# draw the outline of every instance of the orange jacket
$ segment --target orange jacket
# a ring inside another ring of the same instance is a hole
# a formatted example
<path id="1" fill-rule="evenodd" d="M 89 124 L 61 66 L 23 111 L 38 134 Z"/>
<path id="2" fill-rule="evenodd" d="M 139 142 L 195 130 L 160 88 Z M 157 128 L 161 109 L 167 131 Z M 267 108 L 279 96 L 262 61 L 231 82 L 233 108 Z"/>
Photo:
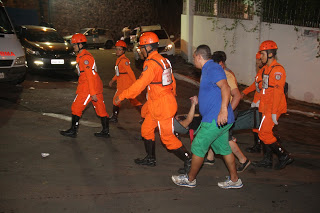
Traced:
<path id="1" fill-rule="evenodd" d="M 77 56 L 76 60 L 78 64 L 79 75 L 78 84 L 77 90 L 76 93 L 88 93 L 92 96 L 97 94 L 101 94 L 103 91 L 103 84 L 97 72 L 95 61 L 92 55 L 85 49 L 83 49 Z"/>
<path id="2" fill-rule="evenodd" d="M 261 69 L 262 71 L 260 75 L 261 79 L 266 78 L 266 75 L 269 75 L 269 81 L 268 85 L 264 81 L 262 84 L 261 98 L 260 100 L 259 111 L 265 114 L 267 113 L 276 114 L 279 116 L 287 111 L 287 107 L 286 98 L 284 92 L 284 88 L 286 80 L 286 73 L 283 67 L 275 60 L 271 63 L 271 65 L 270 66 L 266 65 Z M 264 85 L 265 85 L 269 86 L 267 87 L 269 88 L 265 89 Z"/>
<path id="3" fill-rule="evenodd" d="M 118 91 L 122 91 L 130 87 L 136 80 L 136 78 L 130 66 L 130 61 L 124 54 L 117 58 L 116 62 L 116 66 L 118 66 L 119 70 L 119 76 L 117 76 L 115 75 L 112 79 L 113 81 L 117 81 L 117 87 Z"/>
<path id="4" fill-rule="evenodd" d="M 167 69 L 169 65 L 163 57 L 156 51 L 153 51 L 149 56 L 144 63 L 143 71 L 138 80 L 127 89 L 122 92 L 119 96 L 119 98 L 122 102 L 125 98 L 130 99 L 134 98 L 142 92 L 147 85 L 148 87 L 148 112 L 150 112 L 153 119 L 157 120 L 161 120 L 169 118 L 174 116 L 177 110 L 177 103 L 175 98 L 176 92 L 176 82 L 172 73 L 172 78 L 173 82 L 167 86 L 161 86 L 163 69 L 164 68 L 163 63 L 165 63 Z M 162 65 L 162 67 L 157 63 L 158 62 Z M 153 61 L 154 60 L 158 61 L 157 62 Z"/>
<path id="5" fill-rule="evenodd" d="M 244 90 L 241 92 L 244 93 L 246 95 L 253 91 L 255 91 L 253 102 L 254 103 L 258 103 L 256 102 L 260 100 L 260 99 L 262 87 L 262 69 L 260 69 L 257 74 L 255 78 L 255 81 L 248 87 Z M 258 90 L 256 86 L 256 85 L 258 84 Z"/>

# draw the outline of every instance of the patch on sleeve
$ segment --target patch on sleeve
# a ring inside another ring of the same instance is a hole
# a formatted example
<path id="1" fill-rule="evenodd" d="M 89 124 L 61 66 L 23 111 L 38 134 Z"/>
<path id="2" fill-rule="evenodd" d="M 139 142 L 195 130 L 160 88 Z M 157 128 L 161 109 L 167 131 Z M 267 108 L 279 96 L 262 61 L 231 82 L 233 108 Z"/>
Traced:
<path id="1" fill-rule="evenodd" d="M 275 72 L 275 78 L 276 80 L 280 80 L 282 76 L 282 73 L 280 72 Z"/>
<path id="2" fill-rule="evenodd" d="M 86 66 L 87 69 L 91 68 L 89 67 L 91 66 Z"/>
<path id="3" fill-rule="evenodd" d="M 85 65 L 88 65 L 89 63 L 88 59 L 87 61 L 86 59 L 84 62 Z"/>
<path id="4" fill-rule="evenodd" d="M 130 65 L 130 62 L 126 61 L 125 64 L 126 66 Z"/>
<path id="5" fill-rule="evenodd" d="M 146 65 L 143 70 L 144 71 L 146 71 L 148 68 L 148 66 Z"/>

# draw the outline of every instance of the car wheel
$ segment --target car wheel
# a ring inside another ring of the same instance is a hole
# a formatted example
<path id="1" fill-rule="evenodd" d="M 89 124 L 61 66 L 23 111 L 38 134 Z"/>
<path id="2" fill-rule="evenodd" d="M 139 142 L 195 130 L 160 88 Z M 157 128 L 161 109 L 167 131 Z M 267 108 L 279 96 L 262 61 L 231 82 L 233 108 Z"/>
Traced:
<path id="1" fill-rule="evenodd" d="M 105 44 L 105 48 L 107 49 L 111 49 L 113 46 L 113 42 L 110 40 L 108 40 Z"/>

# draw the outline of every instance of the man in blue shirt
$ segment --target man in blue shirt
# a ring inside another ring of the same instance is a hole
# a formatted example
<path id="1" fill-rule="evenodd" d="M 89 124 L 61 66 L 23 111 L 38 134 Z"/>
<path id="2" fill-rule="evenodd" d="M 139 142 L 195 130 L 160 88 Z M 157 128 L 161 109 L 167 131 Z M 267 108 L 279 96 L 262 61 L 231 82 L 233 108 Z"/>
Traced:
<path id="1" fill-rule="evenodd" d="M 230 175 L 226 181 L 217 183 L 220 188 L 241 188 L 243 185 L 241 181 L 238 177 L 235 165 L 235 159 L 228 141 L 229 131 L 228 132 L 234 121 L 234 116 L 232 108 L 229 101 L 230 97 L 230 88 L 227 82 L 225 73 L 221 66 L 211 60 L 211 49 L 206 45 L 198 46 L 193 55 L 195 67 L 202 69 L 202 73 L 200 83 L 199 98 L 198 96 L 200 113 L 202 116 L 202 120 L 197 134 L 192 143 L 191 150 L 193 154 L 190 171 L 188 173 L 177 176 L 172 176 L 172 181 L 179 186 L 194 187 L 196 186 L 196 176 L 200 169 L 203 163 L 204 157 L 210 146 L 216 154 L 221 154 L 228 168 Z"/>

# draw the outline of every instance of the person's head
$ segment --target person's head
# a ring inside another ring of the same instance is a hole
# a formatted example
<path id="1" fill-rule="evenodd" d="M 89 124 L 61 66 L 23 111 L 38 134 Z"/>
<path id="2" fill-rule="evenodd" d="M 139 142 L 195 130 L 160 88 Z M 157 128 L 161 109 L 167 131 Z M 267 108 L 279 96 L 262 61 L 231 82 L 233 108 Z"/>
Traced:
<path id="1" fill-rule="evenodd" d="M 265 40 L 267 41 L 262 42 L 260 46 L 259 50 L 261 54 L 261 60 L 263 65 L 267 64 L 270 65 L 271 63 L 275 58 L 277 51 L 278 48 L 276 43 L 274 41 L 270 40 Z"/>
<path id="2" fill-rule="evenodd" d="M 142 34 L 139 41 L 139 47 L 143 56 L 146 58 L 148 57 L 150 53 L 157 50 L 159 45 L 159 39 L 157 35 L 155 33 L 151 32 L 146 32 Z"/>
<path id="3" fill-rule="evenodd" d="M 205 45 L 199 45 L 196 50 L 195 50 L 193 55 L 194 63 L 195 67 L 201 69 L 206 62 L 211 59 L 211 51 L 209 46 Z"/>
<path id="4" fill-rule="evenodd" d="M 258 70 L 262 68 L 263 66 L 263 65 L 261 61 L 261 54 L 259 50 L 256 54 L 256 66 Z"/>
<path id="5" fill-rule="evenodd" d="M 71 43 L 73 46 L 75 52 L 80 52 L 81 50 L 86 48 L 86 45 L 87 39 L 84 35 L 80 33 L 77 33 L 73 35 L 71 39 Z"/>
<path id="6" fill-rule="evenodd" d="M 221 65 L 223 69 L 226 67 L 225 64 L 227 58 L 225 52 L 223 51 L 215 51 L 212 55 L 212 57 L 213 61 Z"/>
<path id="7" fill-rule="evenodd" d="M 116 42 L 115 47 L 116 52 L 116 56 L 118 56 L 118 57 L 122 55 L 126 52 L 127 48 L 127 46 L 125 42 L 121 40 L 120 40 Z"/>

